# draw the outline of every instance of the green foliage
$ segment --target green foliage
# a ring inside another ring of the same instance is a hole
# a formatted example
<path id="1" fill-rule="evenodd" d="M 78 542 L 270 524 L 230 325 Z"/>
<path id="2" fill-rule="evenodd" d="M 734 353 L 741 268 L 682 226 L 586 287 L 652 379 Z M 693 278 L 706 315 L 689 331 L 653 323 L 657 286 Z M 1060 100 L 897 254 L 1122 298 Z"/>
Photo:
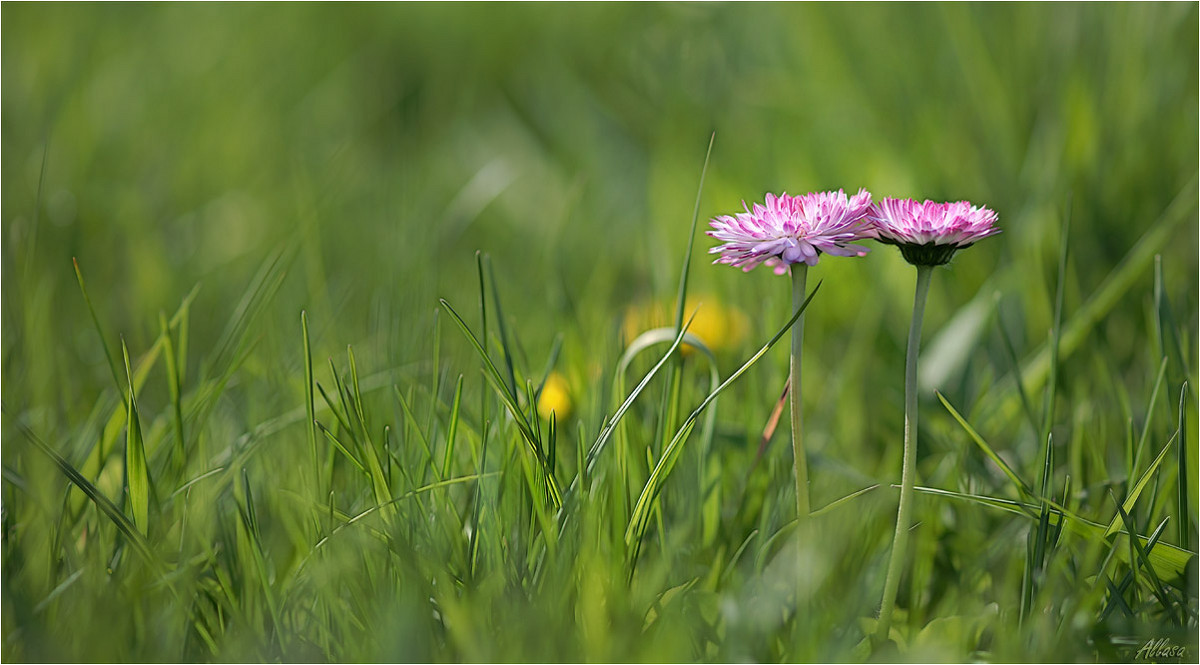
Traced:
<path id="1" fill-rule="evenodd" d="M 1197 9 L 1194 4 L 648 5 L 82 5 L 5 3 L 0 9 L 2 255 L 0 487 L 0 658 L 15 661 L 1128 661 L 1147 640 L 1169 638 L 1196 658 L 1197 397 Z M 804 415 L 814 515 L 798 529 L 788 436 L 766 427 L 787 375 L 787 355 L 763 345 L 793 314 L 786 277 L 704 265 L 704 220 L 784 189 L 791 193 L 862 186 L 878 195 L 972 200 L 998 210 L 1003 233 L 963 252 L 934 279 L 926 317 L 912 570 L 901 581 L 889 652 L 870 647 L 895 516 L 911 269 L 893 249 L 877 245 L 866 259 L 824 259 L 814 269 L 823 285 L 806 312 Z M 738 311 L 749 329 L 723 346 L 706 336 L 684 299 Z M 570 407 L 544 419 L 537 408 L 552 373 L 569 388 Z M 632 309 L 648 303 L 669 315 L 629 330 Z"/>

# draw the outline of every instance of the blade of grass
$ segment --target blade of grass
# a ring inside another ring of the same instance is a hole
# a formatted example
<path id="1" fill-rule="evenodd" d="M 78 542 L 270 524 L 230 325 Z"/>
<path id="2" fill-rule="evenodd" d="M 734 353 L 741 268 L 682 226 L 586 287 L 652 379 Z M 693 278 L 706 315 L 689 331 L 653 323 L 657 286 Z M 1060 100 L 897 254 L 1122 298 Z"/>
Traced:
<path id="1" fill-rule="evenodd" d="M 501 304 L 490 256 L 485 253 L 482 258 L 491 286 L 496 321 L 505 363 L 506 375 L 510 394 L 516 400 L 516 383 L 512 352 L 508 341 L 507 328 Z M 482 342 L 487 343 L 486 337 Z"/>
<path id="2" fill-rule="evenodd" d="M 436 476 L 438 471 L 434 460 L 431 446 L 424 433 L 418 423 L 416 417 L 407 400 L 405 400 L 402 393 L 397 386 L 393 386 L 394 392 L 401 406 L 406 419 L 411 427 L 416 433 L 416 438 L 422 447 L 422 451 L 425 455 L 428 468 L 432 470 Z"/>
<path id="3" fill-rule="evenodd" d="M 41 452 L 51 459 L 67 479 L 84 493 L 110 521 L 114 523 L 118 530 L 146 561 L 157 566 L 160 565 L 146 540 L 138 528 L 127 516 L 63 457 L 38 437 L 35 433 L 22 423 L 17 423 L 17 427 L 24 437 Z"/>
<path id="4" fill-rule="evenodd" d="M 686 440 L 699 416 L 713 400 L 752 366 L 784 336 L 801 316 L 820 288 L 822 283 L 818 283 L 781 329 L 737 370 L 707 396 L 703 402 L 692 412 L 676 433 L 658 461 L 647 482 L 636 504 L 626 532 L 626 542 L 632 545 L 640 543 L 653 504 L 681 451 L 682 443 Z"/>
<path id="5" fill-rule="evenodd" d="M 1147 564 L 1149 556 L 1165 529 L 1168 520 L 1164 519 L 1156 530 L 1149 538 L 1144 549 L 1146 556 L 1135 561 L 1136 565 L 1143 566 L 1152 571 L 1154 567 Z M 1109 581 L 1110 591 L 1115 591 L 1116 595 L 1121 598 L 1121 604 L 1128 613 L 1128 605 L 1124 604 L 1123 594 L 1128 587 L 1132 585 L 1135 577 L 1134 571 L 1130 569 L 1123 577 L 1120 583 L 1113 587 Z M 1115 607 L 1111 603 L 1105 609 L 1101 616 L 1101 622 L 1108 616 Z"/>
<path id="6" fill-rule="evenodd" d="M 170 401 L 172 406 L 172 412 L 176 443 L 174 450 L 175 458 L 175 467 L 181 475 L 186 464 L 186 452 L 184 434 L 180 377 L 174 349 L 172 344 L 168 323 L 164 312 L 160 311 L 159 315 L 160 325 L 160 335 L 164 342 L 164 353 Z"/>
<path id="7" fill-rule="evenodd" d="M 315 382 L 307 314 L 303 309 L 300 316 L 303 339 L 303 345 L 305 372 L 305 398 L 306 432 L 308 439 L 310 451 L 310 462 L 312 466 L 314 486 L 319 495 L 321 489 L 320 485 L 321 473 L 316 434 L 316 419 L 314 386 Z"/>
<path id="8" fill-rule="evenodd" d="M 1160 349 L 1164 358 L 1170 358 L 1176 370 L 1170 375 L 1175 378 L 1186 370 L 1181 342 L 1178 333 L 1178 329 L 1166 290 L 1164 281 L 1161 255 L 1156 255 L 1154 267 L 1154 285 L 1155 319 Z"/>
<path id="9" fill-rule="evenodd" d="M 128 407 L 126 447 L 126 477 L 128 493 L 134 523 L 142 535 L 147 535 L 149 528 L 149 514 L 152 490 L 133 383 L 133 374 L 130 364 L 128 350 L 122 338 L 121 345 L 128 382 L 128 390 L 126 403 Z"/>
<path id="10" fill-rule="evenodd" d="M 878 488 L 880 484 L 874 484 L 832 501 L 828 504 L 812 512 L 811 516 L 815 517 L 829 513 L 857 498 L 870 492 Z"/>
<path id="11" fill-rule="evenodd" d="M 87 478 L 98 479 L 127 422 L 128 410 L 124 383 L 119 390 L 120 404 L 114 408 L 108 420 L 102 429 L 98 442 L 90 450 L 86 459 L 79 467 L 80 473 Z M 134 374 L 133 384 L 136 392 L 140 392 L 159 357 L 163 340 L 161 335 L 140 360 Z M 169 328 L 178 328 L 182 334 L 185 330 L 187 315 L 191 303 L 200 288 L 198 284 L 186 296 L 169 322 Z M 71 505 L 71 514 L 77 514 L 83 507 L 85 498 L 78 495 Z M 180 345 L 180 357 L 187 357 L 184 353 L 185 347 Z M 183 366 L 179 367 L 181 383 L 183 379 Z"/>
<path id="12" fill-rule="evenodd" d="M 1137 476 L 1137 472 L 1145 445 L 1148 437 L 1160 391 L 1166 374 L 1167 366 L 1167 359 L 1163 358 L 1160 363 L 1160 367 L 1147 405 L 1146 416 L 1141 433 L 1138 439 L 1128 477 L 1131 479 Z"/>
<path id="13" fill-rule="evenodd" d="M 239 526 L 243 529 L 252 557 L 252 561 L 267 604 L 273 630 L 269 638 L 274 642 L 281 643 L 282 620 L 275 592 L 272 587 L 262 544 L 262 538 L 248 473 L 242 469 L 242 489 L 241 496 L 235 495 L 241 519 Z"/>
<path id="14" fill-rule="evenodd" d="M 367 469 L 337 438 L 332 432 L 319 422 L 314 421 L 316 425 L 337 450 L 343 454 L 349 461 L 365 475 L 369 475 Z"/>
<path id="15" fill-rule="evenodd" d="M 1010 336 L 1004 323 L 1001 310 L 997 309 L 997 327 L 999 328 L 1006 352 L 1011 365 L 1011 370 L 1016 378 L 1016 386 L 1023 410 L 1034 432 L 1038 430 L 1038 421 L 1021 378 L 1021 371 L 1020 362 Z"/>
<path id="16" fill-rule="evenodd" d="M 123 403 L 127 409 L 128 405 L 126 400 L 124 384 L 120 379 L 116 364 L 105 336 L 99 318 L 87 292 L 79 263 L 76 258 L 72 256 L 72 261 L 79 286 L 87 307 L 91 316 L 111 373 L 112 378 Z"/>
<path id="17" fill-rule="evenodd" d="M 545 472 L 546 461 L 540 449 L 540 444 L 521 409 L 515 399 L 514 393 L 509 392 L 503 378 L 487 353 L 465 322 L 445 299 L 438 300 L 455 322 L 484 362 L 484 374 L 514 419 L 519 431 L 527 443 L 537 462 Z M 553 475 L 545 474 L 551 501 L 556 509 L 562 504 L 562 494 Z"/>
<path id="18" fill-rule="evenodd" d="M 587 471 L 590 472 L 599 454 L 617 426 L 621 422 L 629 408 L 658 372 L 666 363 L 685 338 L 695 338 L 688 335 L 687 331 L 695 317 L 695 313 L 676 331 L 671 344 L 659 361 L 647 372 L 618 408 L 606 424 L 589 450 L 587 458 Z M 657 336 L 647 333 L 638 337 L 624 353 L 618 365 L 618 382 L 623 374 L 623 370 L 636 355 L 649 346 L 660 341 Z"/>
<path id="19" fill-rule="evenodd" d="M 1059 358 L 1062 334 L 1062 317 L 1069 250 L 1069 234 L 1071 211 L 1071 200 L 1068 196 L 1060 236 L 1060 247 L 1053 325 L 1051 333 L 1049 379 L 1047 383 L 1043 411 L 1043 423 L 1040 432 L 1040 440 L 1046 440 L 1050 433 L 1053 422 L 1058 378 Z"/>
<path id="20" fill-rule="evenodd" d="M 1172 444 L 1177 440 L 1178 432 L 1169 439 L 1150 466 L 1134 486 L 1130 489 L 1122 509 L 1127 512 L 1131 512 L 1135 503 L 1151 478 L 1157 471 L 1159 466 L 1163 461 Z M 1112 519 L 1105 533 L 1106 537 L 1116 533 L 1120 524 L 1120 514 L 1116 514 Z"/>
<path id="21" fill-rule="evenodd" d="M 440 331 L 441 321 L 439 308 L 434 308 L 433 313 L 433 366 L 431 396 L 427 428 L 433 437 L 436 424 L 436 414 L 439 403 L 441 371 L 440 355 Z"/>
<path id="22" fill-rule="evenodd" d="M 1012 482 L 1023 498 L 1031 498 L 1035 497 L 1032 490 L 999 456 L 993 449 L 966 421 L 963 417 L 951 404 L 945 396 L 937 391 L 936 395 L 943 405 L 969 436 L 989 459 L 991 459 Z"/>
<path id="23" fill-rule="evenodd" d="M 547 440 L 548 454 L 548 467 L 552 475 L 555 474 L 557 449 L 557 438 L 556 415 L 554 411 L 551 411 L 548 426 Z"/>
<path id="24" fill-rule="evenodd" d="M 1160 579 L 1181 590 L 1188 591 L 1187 571 L 1195 566 L 1196 553 L 1161 541 L 1152 551 L 1148 551 L 1148 558 Z M 1039 518 L 1039 505 L 992 497 L 954 492 L 949 490 L 917 486 L 917 491 L 971 502 L 999 509 L 1034 520 Z M 1105 525 L 1081 517 L 1052 501 L 1050 506 L 1055 509 L 1049 516 L 1053 525 L 1061 520 L 1073 532 L 1094 542 L 1117 543 L 1120 537 L 1130 537 L 1127 531 L 1119 531 L 1115 540 L 1105 536 Z M 1129 563 L 1127 547 L 1114 547 L 1116 559 Z M 1137 536 L 1143 540 L 1148 540 L 1143 536 Z"/>
<path id="25" fill-rule="evenodd" d="M 1154 594 L 1173 621 L 1179 624 L 1179 619 L 1174 610 L 1174 604 L 1169 601 L 1161 582 L 1149 560 L 1146 551 L 1142 546 L 1140 536 L 1129 538 L 1133 551 L 1131 558 L 1131 570 L 1135 572 L 1139 565 L 1145 569 L 1149 576 Z M 1118 514 L 1126 529 L 1129 534 L 1139 534 L 1135 523 L 1110 489 L 1109 494 L 1117 508 Z M 1157 537 L 1165 526 L 1165 521 L 1159 528 L 1154 537 L 1157 542 Z"/>
<path id="26" fill-rule="evenodd" d="M 1025 570 L 1020 618 L 1022 624 L 1032 610 L 1033 600 L 1040 586 L 1045 564 L 1047 546 L 1051 538 L 1050 532 L 1050 505 L 1043 500 L 1038 520 L 1037 528 L 1030 531 Z M 1043 469 L 1040 488 L 1040 496 L 1045 498 L 1050 495 L 1053 472 L 1053 437 L 1051 433 L 1046 439 Z"/>
<path id="27" fill-rule="evenodd" d="M 560 332 L 555 335 L 546 364 L 540 376 L 535 392 L 535 398 L 540 399 L 542 393 L 545 385 L 556 364 L 561 351 L 563 340 L 563 334 Z"/>
<path id="28" fill-rule="evenodd" d="M 1177 541 L 1180 546 L 1186 548 L 1190 547 L 1190 530 L 1191 520 L 1189 512 L 1188 485 L 1187 438 L 1187 425 L 1186 420 L 1188 385 L 1185 380 L 1181 388 L 1179 406 L 1178 427 L 1177 431 L 1180 441 L 1178 448 L 1177 469 L 1178 467 L 1176 516 L 1177 520 Z"/>
<path id="29" fill-rule="evenodd" d="M 711 134 L 703 164 L 696 195 L 686 251 L 682 267 L 674 320 L 675 328 L 680 330 L 684 321 L 684 309 L 690 270 L 690 265 L 704 184 L 713 146 L 715 141 L 715 131 Z"/>
<path id="30" fill-rule="evenodd" d="M 340 428 L 348 433 L 352 433 L 349 423 L 337 406 L 327 393 L 319 382 L 314 383 L 318 391 L 321 395 L 326 404 L 326 406 L 334 416 Z M 335 374 L 335 383 L 340 385 L 337 379 Z M 316 423 L 314 418 L 315 425 L 320 423 Z"/>
<path id="31" fill-rule="evenodd" d="M 448 478 L 453 457 L 457 430 L 460 414 L 460 409 L 464 378 L 461 373 L 456 382 L 455 390 L 450 415 L 449 424 L 446 436 L 446 441 L 441 478 Z"/>
<path id="32" fill-rule="evenodd" d="M 658 423 L 659 435 L 656 439 L 659 451 L 665 450 L 668 445 L 668 437 L 678 421 L 681 405 L 683 362 L 682 354 L 676 354 L 674 362 L 667 369 L 663 404 L 659 411 Z M 680 276 L 674 321 L 676 331 L 682 327 L 684 320 L 684 311 L 690 272 L 690 266 L 704 183 L 715 137 L 715 131 L 710 137 L 698 187 Z M 703 467 L 701 466 L 700 488 L 703 493 Z M 706 443 L 711 440 L 711 428 L 705 437 Z"/>

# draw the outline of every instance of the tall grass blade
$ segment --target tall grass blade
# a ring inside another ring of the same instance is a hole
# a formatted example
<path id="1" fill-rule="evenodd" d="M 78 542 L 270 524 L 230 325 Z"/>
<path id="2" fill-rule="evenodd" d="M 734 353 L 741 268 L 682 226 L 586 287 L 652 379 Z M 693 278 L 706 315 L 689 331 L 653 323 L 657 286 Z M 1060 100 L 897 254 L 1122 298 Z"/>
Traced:
<path id="1" fill-rule="evenodd" d="M 1134 552 L 1131 556 L 1131 572 L 1136 571 L 1139 566 L 1145 569 L 1148 574 L 1154 594 L 1173 621 L 1180 622 L 1175 613 L 1174 604 L 1170 602 L 1159 578 L 1149 560 L 1146 550 L 1142 545 L 1140 537 L 1130 537 L 1130 542 Z M 1110 490 L 1109 494 L 1117 507 L 1118 515 L 1129 534 L 1138 534 L 1136 525 L 1128 513 Z M 1157 537 L 1167 525 L 1163 522 L 1152 537 L 1157 543 Z"/>
<path id="2" fill-rule="evenodd" d="M 1022 621 L 1032 609 L 1033 599 L 1040 586 L 1046 560 L 1048 543 L 1052 540 L 1050 518 L 1050 504 L 1043 500 L 1036 529 L 1030 530 L 1024 581 L 1021 613 Z M 1053 473 L 1053 434 L 1047 435 L 1044 456 L 1044 462 L 1039 495 L 1045 499 L 1050 496 Z"/>
<path id="3" fill-rule="evenodd" d="M 650 475 L 636 504 L 626 532 L 626 542 L 630 544 L 639 544 L 644 533 L 650 513 L 661 490 L 681 451 L 682 444 L 691 432 L 699 416 L 713 400 L 752 366 L 786 334 L 807 308 L 822 285 L 820 281 L 780 330 L 736 371 L 708 395 L 705 399 L 688 417 L 667 446 Z"/>
<path id="4" fill-rule="evenodd" d="M 164 355 L 176 443 L 174 448 L 175 460 L 175 466 L 178 472 L 182 473 L 186 464 L 186 450 L 184 436 L 181 389 L 181 379 L 178 368 L 185 360 L 177 362 L 165 313 L 160 311 L 159 315 L 160 329 L 160 336 L 164 344 Z"/>
<path id="5" fill-rule="evenodd" d="M 1188 389 L 1186 380 L 1181 387 L 1179 405 L 1178 427 L 1177 431 L 1179 438 L 1177 469 L 1178 467 L 1176 516 L 1177 522 L 1177 541 L 1180 546 L 1186 548 L 1190 548 L 1191 532 L 1191 518 L 1189 508 L 1190 502 L 1188 496 L 1189 466 L 1187 462 L 1187 424 L 1186 420 Z"/>
<path id="6" fill-rule="evenodd" d="M 1137 500 L 1149 481 L 1156 473 L 1159 466 L 1165 458 L 1171 446 L 1176 440 L 1179 433 L 1175 433 L 1164 446 L 1146 471 L 1130 490 L 1122 507 L 1124 511 L 1131 512 Z M 1121 523 L 1121 518 L 1119 512 L 1111 521 L 1105 533 L 1106 537 L 1116 533 Z"/>
<path id="7" fill-rule="evenodd" d="M 1000 331 L 1006 353 L 1011 365 L 1011 370 L 1016 378 L 1016 386 L 1023 411 L 1031 426 L 1035 432 L 1039 431 L 1039 424 L 1021 377 L 1020 361 L 1017 355 L 1012 341 L 999 310 L 997 310 L 997 326 Z"/>
<path id="8" fill-rule="evenodd" d="M 315 421 L 317 426 L 328 440 L 333 444 L 336 449 L 340 452 L 361 472 L 366 475 L 370 475 L 363 463 L 359 461 L 351 451 L 345 447 L 331 431 L 319 422 Z"/>
<path id="9" fill-rule="evenodd" d="M 1065 287 L 1069 246 L 1069 234 L 1071 211 L 1071 201 L 1068 197 L 1060 235 L 1060 250 L 1058 264 L 1058 276 L 1055 297 L 1054 316 L 1050 344 L 1050 359 L 1049 378 L 1046 388 L 1042 427 L 1040 431 L 1040 440 L 1046 440 L 1050 433 L 1053 421 L 1058 378 L 1059 358 L 1062 334 L 1062 313 L 1065 294 Z"/>
<path id="10" fill-rule="evenodd" d="M 99 318 L 87 292 L 79 264 L 77 259 L 73 256 L 72 261 L 79 286 L 87 307 L 92 318 L 97 335 L 109 366 L 112 378 L 125 407 L 129 407 L 125 395 L 125 387 L 119 376 L 116 364 L 105 336 Z"/>
<path id="11" fill-rule="evenodd" d="M 310 461 L 313 471 L 314 487 L 320 493 L 321 467 L 318 450 L 316 432 L 316 420 L 314 387 L 315 381 L 307 313 L 303 309 L 301 313 L 305 375 L 305 402 L 306 430 L 310 451 Z"/>
<path id="12" fill-rule="evenodd" d="M 416 433 L 416 437 L 421 446 L 426 459 L 426 466 L 437 475 L 438 471 L 433 455 L 431 444 L 427 439 L 425 434 L 417 421 L 415 414 L 397 386 L 393 386 L 394 392 L 405 416 L 410 426 Z M 447 476 L 442 475 L 440 479 Z"/>
<path id="13" fill-rule="evenodd" d="M 590 473 L 597 458 L 615 429 L 634 402 L 658 372 L 667 362 L 683 340 L 688 337 L 687 330 L 694 319 L 695 312 L 682 327 L 676 330 L 670 346 L 660 359 L 643 377 L 626 398 L 607 422 L 590 448 L 587 455 L 586 470 Z M 660 341 L 657 337 L 644 334 L 637 338 L 624 353 L 618 365 L 618 382 L 623 374 L 622 368 L 627 366 L 633 357 L 649 346 Z"/>
<path id="14" fill-rule="evenodd" d="M 123 338 L 121 344 L 128 381 L 127 385 L 128 395 L 126 402 L 128 406 L 126 448 L 126 473 L 128 493 L 133 516 L 133 521 L 142 535 L 147 535 L 149 527 L 149 513 L 152 490 L 133 383 L 133 374 L 130 364 L 128 351 Z"/>
<path id="15" fill-rule="evenodd" d="M 63 457 L 38 437 L 35 433 L 22 423 L 17 423 L 17 427 L 24 437 L 40 451 L 53 461 L 63 475 L 86 495 L 109 520 L 113 522 L 124 537 L 146 561 L 159 566 L 159 561 L 152 551 L 148 542 L 134 523 L 94 485 Z"/>
<path id="16" fill-rule="evenodd" d="M 684 321 L 684 308 L 690 271 L 690 265 L 703 190 L 712 150 L 715 140 L 715 131 L 710 138 L 702 168 L 696 195 L 686 251 L 682 267 L 674 320 L 676 330 L 681 328 Z"/>
<path id="17" fill-rule="evenodd" d="M 504 378 L 480 343 L 463 320 L 445 299 L 439 299 L 441 304 L 467 338 L 471 345 L 484 362 L 484 374 L 511 414 L 519 430 L 542 470 L 546 471 L 547 463 L 541 451 L 540 444 L 522 410 L 516 402 L 515 393 L 510 392 Z M 555 508 L 562 505 L 562 493 L 553 475 L 545 472 L 546 480 L 550 499 Z"/>
<path id="18" fill-rule="evenodd" d="M 441 477 L 448 479 L 453 458 L 459 419 L 464 377 L 461 373 L 456 382 L 446 437 L 446 442 Z"/>
<path id="19" fill-rule="evenodd" d="M 254 567 L 266 601 L 273 630 L 270 638 L 278 644 L 281 639 L 282 620 L 275 592 L 272 587 L 262 543 L 262 536 L 258 521 L 252 490 L 247 471 L 242 469 L 241 496 L 235 496 L 239 509 L 240 523 L 249 546 Z"/>
<path id="20" fill-rule="evenodd" d="M 1164 281 L 1161 255 L 1155 255 L 1154 284 L 1155 320 L 1160 350 L 1164 358 L 1170 358 L 1175 369 L 1171 376 L 1176 377 L 1186 371 L 1183 352 L 1177 326 L 1166 290 Z"/>
<path id="21" fill-rule="evenodd" d="M 497 326 L 501 344 L 510 394 L 515 398 L 517 394 L 516 389 L 516 383 L 512 351 L 509 345 L 506 324 L 501 304 L 490 256 L 485 253 L 482 258 L 490 282 Z M 487 343 L 486 337 L 482 342 Z"/>
<path id="22" fill-rule="evenodd" d="M 1154 419 L 1155 407 L 1158 401 L 1158 397 L 1165 378 L 1168 364 L 1167 360 L 1164 356 L 1161 362 L 1146 410 L 1146 417 L 1136 446 L 1128 476 L 1131 479 L 1137 476 L 1137 472 L 1152 423 Z"/>
<path id="23" fill-rule="evenodd" d="M 952 416 L 987 457 L 993 461 L 1015 486 L 1023 498 L 1032 498 L 1036 496 L 1031 489 L 999 456 L 992 448 L 974 429 L 965 419 L 950 403 L 945 396 L 938 392 L 937 397 Z"/>

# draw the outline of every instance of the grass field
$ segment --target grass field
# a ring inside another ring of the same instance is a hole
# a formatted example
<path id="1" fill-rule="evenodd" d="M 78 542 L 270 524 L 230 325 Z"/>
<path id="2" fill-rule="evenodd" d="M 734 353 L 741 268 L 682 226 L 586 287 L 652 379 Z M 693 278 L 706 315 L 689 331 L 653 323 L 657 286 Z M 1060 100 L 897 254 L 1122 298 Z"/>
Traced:
<path id="1" fill-rule="evenodd" d="M 134 5 L 7 3 L 1 8 L 2 324 L 2 659 L 9 661 L 1195 661 L 1197 647 L 1198 133 L 1198 12 L 1195 3 L 1032 4 Z M 709 265 L 707 220 L 776 193 L 865 188 L 881 196 L 970 200 L 998 211 L 1002 230 L 934 272 L 921 345 L 919 495 L 890 643 L 871 643 L 895 525 L 903 434 L 904 356 L 915 274 L 895 249 L 877 244 L 865 259 L 824 258 L 809 274 L 803 393 L 814 518 L 798 530 L 788 417 L 758 452 L 789 370 L 786 340 L 758 357 L 713 400 L 705 400 L 786 326 L 792 309 L 788 277 Z M 679 345 L 674 321 L 680 292 L 693 319 L 694 345 Z M 1140 651 L 1149 642 L 1185 649 L 1182 656 Z"/>

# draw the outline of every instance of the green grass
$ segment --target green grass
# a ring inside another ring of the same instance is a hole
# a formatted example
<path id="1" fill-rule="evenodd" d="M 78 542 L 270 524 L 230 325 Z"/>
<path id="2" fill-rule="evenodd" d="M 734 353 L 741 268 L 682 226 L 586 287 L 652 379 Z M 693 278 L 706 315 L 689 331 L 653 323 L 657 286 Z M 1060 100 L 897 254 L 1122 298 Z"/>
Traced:
<path id="1" fill-rule="evenodd" d="M 3 196 L 0 658 L 16 661 L 1131 661 L 1147 640 L 1167 638 L 1197 655 L 1198 117 L 1195 4 L 1041 5 L 659 5 L 132 6 L 4 4 L 0 51 Z M 877 245 L 866 259 L 823 259 L 810 276 L 803 389 L 813 518 L 799 530 L 787 427 L 760 443 L 788 373 L 787 351 L 767 344 L 787 332 L 792 306 L 787 278 L 708 265 L 704 221 L 773 192 L 862 187 L 881 195 L 969 199 L 998 210 L 1003 233 L 961 253 L 932 279 L 920 363 L 920 437 L 909 568 L 901 579 L 890 646 L 870 646 L 895 522 L 903 425 L 903 366 L 914 273 L 893 249 Z M 748 323 L 742 337 L 711 344 L 683 300 Z M 537 411 L 554 375 L 570 388 L 551 420 Z M 627 313 L 649 303 L 667 314 L 628 331 Z"/>

